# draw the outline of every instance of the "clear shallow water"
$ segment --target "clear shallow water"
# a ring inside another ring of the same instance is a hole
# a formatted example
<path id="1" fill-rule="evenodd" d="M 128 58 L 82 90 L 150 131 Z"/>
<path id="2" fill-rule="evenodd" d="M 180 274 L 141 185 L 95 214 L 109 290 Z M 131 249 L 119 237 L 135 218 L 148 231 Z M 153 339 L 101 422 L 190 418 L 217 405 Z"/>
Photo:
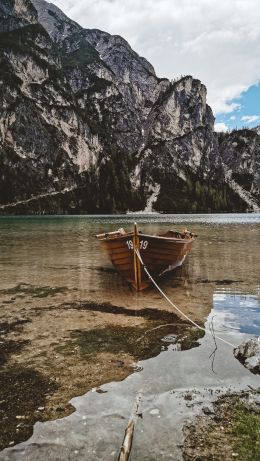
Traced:
<path id="1" fill-rule="evenodd" d="M 138 222 L 139 228 L 152 234 L 164 229 L 175 228 L 181 229 L 187 227 L 199 235 L 185 266 L 185 282 L 193 284 L 192 289 L 196 291 L 194 284 L 200 279 L 219 283 L 223 279 L 229 279 L 236 284 L 235 288 L 250 286 L 249 292 L 253 295 L 259 286 L 259 252 L 260 214 L 208 215 L 159 215 L 142 215 L 67 217 L 0 217 L 0 289 L 23 283 L 35 285 L 64 286 L 77 288 L 80 296 L 85 297 L 92 293 L 94 297 L 109 297 L 115 300 L 126 296 L 126 301 L 133 302 L 132 292 L 119 276 L 111 272 L 103 272 L 99 269 L 112 267 L 105 253 L 100 249 L 99 242 L 95 240 L 95 234 L 100 232 L 114 230 L 120 227 L 131 228 L 134 221 Z M 141 300 L 152 299 L 153 293 L 141 295 Z M 165 286 L 171 291 L 173 276 Z"/>
<path id="2" fill-rule="evenodd" d="M 138 294 L 134 293 L 114 271 L 94 237 L 96 233 L 113 230 L 123 226 L 128 228 L 137 220 L 141 229 L 152 234 L 167 228 L 188 228 L 198 234 L 198 238 L 183 268 L 160 284 L 169 297 L 190 316 L 200 321 L 205 321 L 207 329 L 212 321 L 218 334 L 236 345 L 249 336 L 260 334 L 259 277 L 260 273 L 259 260 L 260 215 L 148 215 L 126 216 L 0 218 L 0 300 L 8 303 L 1 306 L 2 318 L 16 316 L 21 312 L 27 316 L 31 307 L 23 307 L 32 294 L 32 308 L 38 308 L 36 322 L 29 325 L 27 331 L 31 334 L 35 323 L 35 338 L 44 325 L 49 336 L 58 334 L 59 329 L 87 328 L 91 321 L 95 326 L 100 317 L 79 318 L 75 324 L 76 311 L 59 313 L 58 324 L 53 310 L 57 304 L 82 301 L 109 302 L 114 305 L 138 310 L 145 308 L 173 311 L 154 289 Z M 72 401 L 76 411 L 69 417 L 43 424 L 37 423 L 33 438 L 16 450 L 9 449 L 0 459 L 21 459 L 21 454 L 25 449 L 25 459 L 50 459 L 61 450 L 65 450 L 63 459 L 70 459 L 77 454 L 79 459 L 93 459 L 115 460 L 134 401 L 138 392 L 143 392 L 142 407 L 143 419 L 138 422 L 132 460 L 155 459 L 181 459 L 179 444 L 182 436 L 181 429 L 186 418 L 196 415 L 201 409 L 200 401 L 210 401 L 211 391 L 221 388 L 242 388 L 250 384 L 257 387 L 259 381 L 235 359 L 231 348 L 222 344 L 218 345 L 214 362 L 214 371 L 209 356 L 214 348 L 214 343 L 210 335 L 200 339 L 200 347 L 180 352 L 175 348 L 162 342 L 160 354 L 140 363 L 142 371 L 131 375 L 120 383 L 112 382 L 102 387 L 105 393 L 90 392 Z M 56 296 L 39 297 L 36 289 L 45 288 L 57 290 Z M 190 407 L 183 397 L 190 388 L 193 393 L 193 401 Z M 129 322 L 134 328 L 139 316 L 125 319 L 125 324 Z M 103 314 L 102 328 L 114 320 Z M 20 293 L 15 288 L 23 283 Z M 44 342 L 50 347 L 48 335 Z M 44 323 L 39 323 L 42 316 Z"/>
<path id="3" fill-rule="evenodd" d="M 58 291 L 52 302 L 70 302 L 91 301 L 100 303 L 109 302 L 114 305 L 138 310 L 144 308 L 172 309 L 154 288 L 138 293 L 133 292 L 121 277 L 114 271 L 108 258 L 95 238 L 95 234 L 124 227 L 131 230 L 134 221 L 138 222 L 139 229 L 152 234 L 171 228 L 183 229 L 188 228 L 199 235 L 184 266 L 160 283 L 169 297 L 189 315 L 198 320 L 205 320 L 213 309 L 226 327 L 247 333 L 260 334 L 259 308 L 260 274 L 259 250 L 260 246 L 260 214 L 178 215 L 129 215 L 108 216 L 28 217 L 0 217 L 0 300 L 6 300 L 6 292 L 22 285 L 26 288 L 21 296 L 40 289 Z M 39 303 L 39 298 L 34 294 L 34 304 Z M 19 296 L 15 301 L 19 309 Z M 24 297 L 20 303 L 24 306 Z"/>

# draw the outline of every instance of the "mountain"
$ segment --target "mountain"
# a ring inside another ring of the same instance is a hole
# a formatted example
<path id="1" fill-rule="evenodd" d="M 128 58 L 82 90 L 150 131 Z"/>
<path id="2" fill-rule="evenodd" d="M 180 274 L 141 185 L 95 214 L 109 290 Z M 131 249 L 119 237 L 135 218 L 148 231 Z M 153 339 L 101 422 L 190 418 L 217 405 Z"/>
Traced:
<path id="1" fill-rule="evenodd" d="M 258 211 L 260 202 L 260 126 L 252 129 L 248 129 L 234 130 L 230 133 L 223 133 L 219 134 L 219 150 L 224 168 L 226 181 L 245 201 L 253 210 Z"/>
<path id="2" fill-rule="evenodd" d="M 257 131 L 239 132 L 224 135 L 214 134 L 214 119 L 211 109 L 206 102 L 206 88 L 200 81 L 189 76 L 173 81 L 158 78 L 151 64 L 144 58 L 139 56 L 122 37 L 94 29 L 84 29 L 70 19 L 57 7 L 42 0 L 1 0 L 0 9 L 0 213 L 103 213 L 153 209 L 165 212 L 257 211 L 259 207 L 259 135 Z M 247 137 L 246 152 L 241 139 Z"/>

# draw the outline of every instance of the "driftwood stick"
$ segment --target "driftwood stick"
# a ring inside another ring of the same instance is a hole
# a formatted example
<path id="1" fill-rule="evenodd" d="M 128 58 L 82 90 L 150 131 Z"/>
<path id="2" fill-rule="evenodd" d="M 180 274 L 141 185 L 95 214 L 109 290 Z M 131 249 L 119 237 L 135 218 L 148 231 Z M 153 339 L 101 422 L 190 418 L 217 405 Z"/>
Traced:
<path id="1" fill-rule="evenodd" d="M 128 461 L 131 452 L 134 433 L 135 426 L 137 418 L 137 415 L 141 399 L 141 394 L 139 394 L 136 399 L 134 411 L 133 411 L 128 423 L 127 428 L 126 428 L 124 437 L 119 456 L 118 461 Z"/>
<path id="2" fill-rule="evenodd" d="M 130 420 L 126 429 L 124 438 L 123 443 L 121 448 L 120 453 L 118 460 L 119 461 L 128 461 L 131 451 L 135 424 L 133 420 Z"/>

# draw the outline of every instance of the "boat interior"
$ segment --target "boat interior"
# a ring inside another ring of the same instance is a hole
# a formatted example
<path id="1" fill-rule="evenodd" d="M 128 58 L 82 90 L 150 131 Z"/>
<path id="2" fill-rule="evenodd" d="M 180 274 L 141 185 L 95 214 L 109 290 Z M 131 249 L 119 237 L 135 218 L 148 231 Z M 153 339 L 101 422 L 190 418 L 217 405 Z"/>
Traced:
<path id="1" fill-rule="evenodd" d="M 186 229 L 185 229 L 181 232 L 174 230 L 170 230 L 164 233 L 159 233 L 161 234 L 155 235 L 158 237 L 184 239 L 188 239 L 193 238 L 198 236 L 196 235 Z M 118 238 L 129 235 L 130 236 L 134 235 L 134 231 L 128 232 L 126 232 L 124 228 L 121 228 L 116 231 L 105 233 L 100 234 L 96 235 L 96 238 L 100 240 L 106 240 Z M 139 230 L 138 234 L 142 236 L 143 232 Z"/>

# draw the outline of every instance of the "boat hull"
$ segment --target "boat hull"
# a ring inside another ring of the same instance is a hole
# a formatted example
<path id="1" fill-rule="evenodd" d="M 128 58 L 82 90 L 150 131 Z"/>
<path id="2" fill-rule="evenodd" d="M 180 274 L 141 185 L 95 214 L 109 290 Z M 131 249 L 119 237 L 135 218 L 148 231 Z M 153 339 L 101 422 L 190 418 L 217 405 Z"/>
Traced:
<path id="1" fill-rule="evenodd" d="M 142 290 L 150 285 L 151 281 L 148 276 L 144 268 L 145 266 L 153 278 L 157 278 L 183 264 L 184 260 L 191 249 L 194 238 L 173 238 L 154 236 L 143 234 L 138 234 L 137 248 L 139 250 L 144 267 L 139 259 L 135 253 L 136 245 L 134 233 L 129 233 L 113 239 L 105 239 L 101 241 L 102 246 L 107 252 L 112 263 L 116 269 L 135 289 Z M 140 281 L 137 285 L 136 276 L 136 267 L 140 272 L 139 277 Z"/>

